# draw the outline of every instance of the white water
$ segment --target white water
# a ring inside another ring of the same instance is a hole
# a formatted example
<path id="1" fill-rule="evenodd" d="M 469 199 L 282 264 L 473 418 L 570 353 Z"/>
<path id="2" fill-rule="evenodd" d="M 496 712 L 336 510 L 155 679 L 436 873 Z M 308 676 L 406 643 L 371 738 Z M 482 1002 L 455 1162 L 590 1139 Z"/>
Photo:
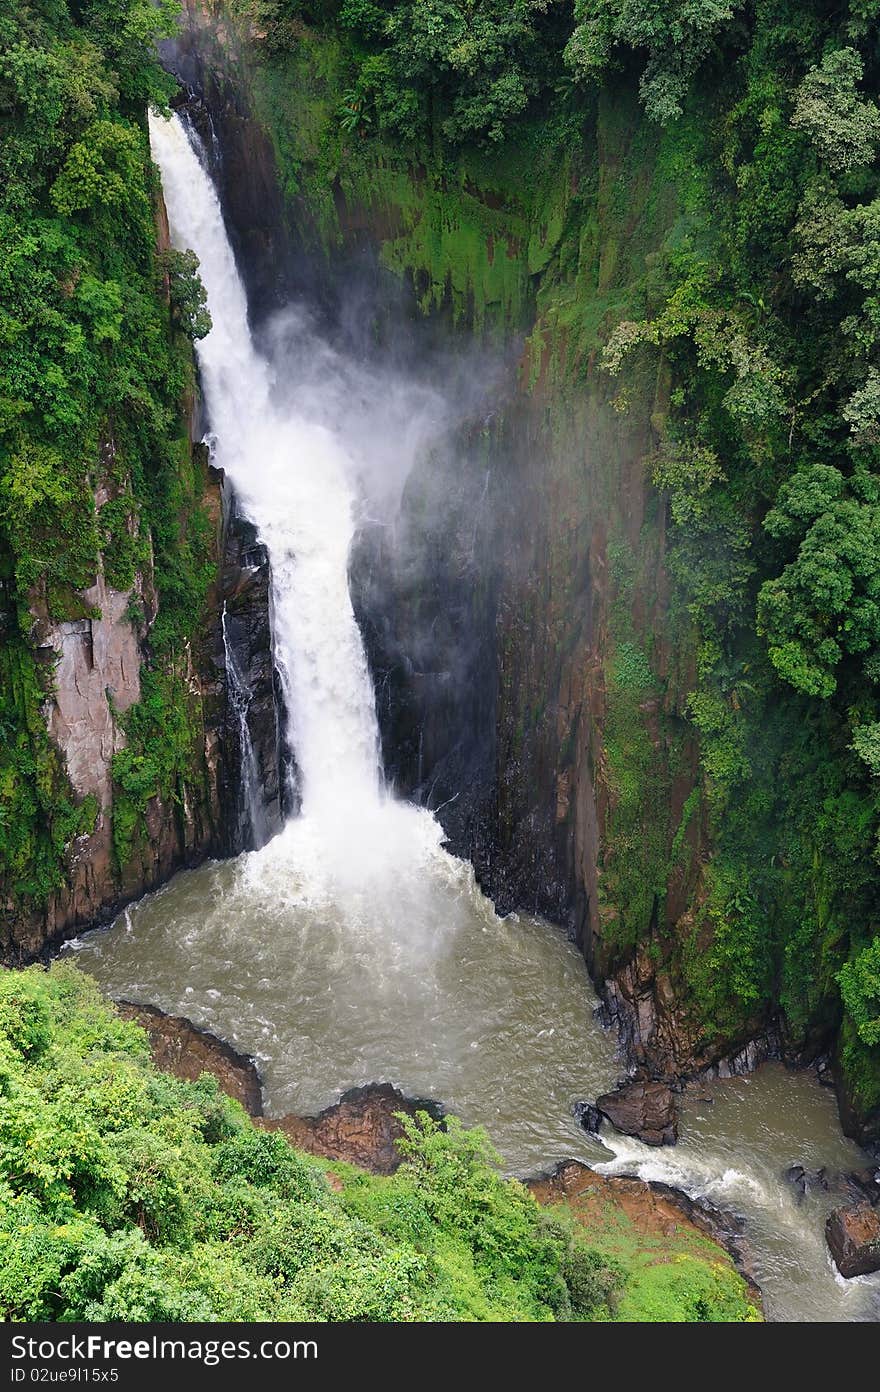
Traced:
<path id="1" fill-rule="evenodd" d="M 205 399 L 215 443 L 215 461 L 230 479 L 246 516 L 256 525 L 271 559 L 276 655 L 291 726 L 289 731 L 300 779 L 301 813 L 247 870 L 252 879 L 274 872 L 282 897 L 290 897 L 292 874 L 300 877 L 296 895 L 309 901 L 352 896 L 360 907 L 365 894 L 390 878 L 399 886 L 402 869 L 446 857 L 440 846 L 442 830 L 428 812 L 395 801 L 383 788 L 373 687 L 348 588 L 348 561 L 355 528 L 355 485 L 359 464 L 327 426 L 300 413 L 277 391 L 271 367 L 252 345 L 246 302 L 215 189 L 178 119 L 150 116 L 150 137 L 154 156 L 161 169 L 172 240 L 178 247 L 195 249 L 213 323 L 212 331 L 196 345 Z"/>
<path id="2" fill-rule="evenodd" d="M 377 733 L 372 686 L 349 596 L 347 566 L 354 529 L 353 463 L 328 429 L 275 404 L 270 366 L 252 347 L 245 295 L 226 233 L 216 192 L 178 120 L 152 116 L 150 130 L 152 149 L 160 166 L 172 238 L 180 248 L 196 248 L 214 327 L 197 348 L 207 409 L 216 439 L 216 461 L 230 478 L 245 511 L 269 549 L 273 573 L 277 656 L 293 725 L 292 735 L 301 777 L 304 818 L 339 826 L 340 807 L 349 805 L 352 821 L 378 816 L 382 810 Z"/>
<path id="3" fill-rule="evenodd" d="M 813 1079 L 772 1070 L 717 1086 L 715 1104 L 688 1104 L 680 1145 L 658 1152 L 610 1132 L 605 1151 L 572 1122 L 571 1103 L 604 1092 L 616 1079 L 612 1042 L 591 1017 L 592 993 L 581 956 L 548 926 L 514 916 L 500 921 L 475 884 L 471 868 L 442 851 L 440 826 L 429 813 L 397 802 L 383 789 L 371 682 L 348 591 L 348 555 L 355 526 L 359 452 L 375 447 L 323 425 L 343 403 L 340 380 L 311 385 L 294 408 L 251 341 L 243 292 L 212 185 L 178 124 L 154 119 L 150 127 L 175 243 L 197 252 L 215 326 L 198 351 L 217 456 L 271 554 L 277 644 L 302 786 L 303 811 L 266 847 L 230 863 L 187 872 L 103 930 L 78 942 L 84 963 L 113 995 L 145 1000 L 188 1016 L 259 1057 L 269 1112 L 316 1112 L 353 1084 L 388 1079 L 412 1095 L 435 1096 L 470 1123 L 484 1123 L 513 1170 L 527 1174 L 569 1155 L 677 1185 L 744 1213 L 772 1314 L 787 1319 L 876 1319 L 880 1277 L 845 1284 L 831 1269 L 822 1234 L 826 1197 L 797 1206 L 780 1176 L 788 1163 L 841 1171 L 863 1162 L 857 1149 L 840 1135 L 831 1097 Z M 332 363 L 325 347 L 316 357 L 321 372 Z"/>

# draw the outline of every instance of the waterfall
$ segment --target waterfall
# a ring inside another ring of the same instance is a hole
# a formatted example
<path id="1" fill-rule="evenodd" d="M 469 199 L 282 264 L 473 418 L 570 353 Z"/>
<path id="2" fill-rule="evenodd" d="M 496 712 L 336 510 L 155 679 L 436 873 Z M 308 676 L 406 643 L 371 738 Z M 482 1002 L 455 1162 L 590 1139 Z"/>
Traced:
<path id="1" fill-rule="evenodd" d="M 567 1155 L 684 1187 L 745 1212 L 774 1313 L 788 1319 L 873 1318 L 880 1298 L 879 1279 L 836 1280 L 821 1235 L 832 1192 L 795 1204 L 782 1173 L 793 1162 L 842 1174 L 865 1162 L 838 1129 L 832 1097 L 811 1076 L 767 1067 L 760 1075 L 719 1084 L 711 1103 L 686 1093 L 683 1138 L 671 1153 L 611 1134 L 604 1149 L 575 1123 L 571 1103 L 605 1092 L 619 1071 L 613 1040 L 596 1024 L 583 957 L 550 926 L 514 915 L 500 920 L 476 885 L 471 867 L 442 850 L 440 826 L 428 811 L 396 801 L 382 786 L 373 691 L 347 584 L 348 556 L 356 521 L 358 455 L 372 444 L 344 422 L 348 377 L 334 371 L 332 351 L 304 333 L 274 379 L 271 365 L 251 341 L 243 292 L 213 187 L 179 123 L 153 119 L 151 129 L 175 243 L 198 254 L 215 327 L 197 349 L 217 458 L 271 556 L 276 650 L 302 789 L 302 808 L 267 845 L 232 860 L 191 870 L 71 947 L 112 996 L 156 1003 L 172 1014 L 183 1014 L 259 1058 L 270 1114 L 314 1114 L 351 1086 L 388 1078 L 413 1096 L 436 1096 L 467 1122 L 485 1124 L 513 1170 L 535 1174 Z M 378 392 L 377 429 L 389 469 L 405 454 L 404 420 Z M 242 729 L 243 784 L 247 785 L 246 684 L 230 662 L 230 699 Z M 306 390 L 292 357 L 311 355 Z"/>
<path id="2" fill-rule="evenodd" d="M 217 462 L 231 482 L 243 514 L 255 525 L 271 559 L 275 651 L 290 727 L 286 733 L 293 749 L 301 783 L 301 811 L 259 868 L 286 872 L 292 861 L 327 887 L 328 878 L 360 890 L 367 880 L 438 855 L 442 831 L 429 813 L 395 802 L 383 785 L 374 691 L 348 588 L 348 561 L 355 530 L 356 466 L 338 435 L 279 388 L 272 365 L 255 347 L 248 322 L 246 298 L 213 182 L 179 119 L 150 115 L 151 147 L 161 172 L 172 240 L 178 248 L 195 250 L 213 322 L 211 331 L 196 347 Z M 235 670 L 231 670 L 232 698 L 235 702 Z"/>
<path id="3" fill-rule="evenodd" d="M 172 238 L 177 246 L 196 250 L 214 327 L 196 347 L 207 410 L 216 440 L 216 461 L 230 479 L 245 515 L 256 525 L 271 557 L 275 614 L 276 655 L 292 723 L 291 737 L 302 782 L 302 812 L 308 817 L 338 816 L 341 803 L 356 804 L 364 815 L 377 809 L 383 796 L 374 697 L 365 654 L 349 596 L 347 565 L 354 529 L 353 466 L 337 439 L 324 427 L 277 405 L 273 397 L 273 372 L 254 347 L 248 323 L 246 300 L 214 187 L 178 119 L 151 116 L 151 147 L 161 170 Z"/>

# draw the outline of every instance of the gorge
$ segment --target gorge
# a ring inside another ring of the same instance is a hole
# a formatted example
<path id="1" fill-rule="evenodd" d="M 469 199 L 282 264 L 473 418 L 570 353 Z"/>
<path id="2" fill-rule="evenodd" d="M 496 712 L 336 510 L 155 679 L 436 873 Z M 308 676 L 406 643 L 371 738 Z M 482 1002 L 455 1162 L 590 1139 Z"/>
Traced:
<path id="1" fill-rule="evenodd" d="M 266 846 L 235 863 L 192 872 L 125 914 L 113 928 L 78 940 L 78 960 L 114 997 L 139 998 L 191 1016 L 259 1058 L 271 1113 L 319 1111 L 351 1086 L 386 1077 L 412 1095 L 435 1096 L 467 1122 L 485 1124 L 512 1171 L 527 1176 L 571 1155 L 602 1163 L 603 1147 L 586 1139 L 570 1114 L 580 1091 L 595 1095 L 614 1080 L 613 1043 L 590 1018 L 589 988 L 572 949 L 538 921 L 500 920 L 474 884 L 471 869 L 441 848 L 442 828 L 427 811 L 397 801 L 383 788 L 372 684 L 348 596 L 347 564 L 354 524 L 357 443 L 302 414 L 337 398 L 332 379 L 316 389 L 292 375 L 303 359 L 333 372 L 333 357 L 316 343 L 271 365 L 252 348 L 244 297 L 211 183 L 178 121 L 152 120 L 151 134 L 176 245 L 196 249 L 214 326 L 198 351 L 216 458 L 270 555 L 276 640 L 302 808 Z M 837 1286 L 822 1250 L 821 1202 L 797 1209 L 781 1175 L 795 1157 L 834 1173 L 859 1167 L 859 1150 L 834 1139 L 833 1107 L 814 1081 L 764 1075 L 737 1091 L 726 1090 L 692 1125 L 700 1140 L 691 1152 L 686 1131 L 671 1161 L 610 1136 L 611 1170 L 649 1175 L 731 1201 L 753 1221 L 760 1281 L 774 1313 L 787 1318 L 875 1318 L 879 1312 L 880 1277 L 865 1278 L 865 1288 Z M 401 447 L 402 438 L 390 419 L 381 433 Z M 730 1111 L 732 1128 L 716 1130 L 715 1117 Z M 439 429 L 444 416 L 437 403 L 427 419 Z"/>
<path id="2" fill-rule="evenodd" d="M 65 949 L 112 995 L 184 1014 L 259 1059 L 268 1114 L 319 1111 L 351 1086 L 385 1079 L 489 1129 L 509 1171 L 525 1177 L 572 1156 L 608 1172 L 664 1180 L 743 1215 L 770 1318 L 877 1319 L 880 1277 L 838 1278 L 824 1247 L 823 1222 L 878 1141 L 880 1079 L 871 1013 L 876 775 L 867 757 L 875 697 L 856 669 L 874 639 L 858 640 L 824 696 L 778 670 L 808 664 L 805 619 L 786 636 L 778 555 L 802 527 L 826 546 L 836 497 L 854 529 L 874 503 L 864 458 L 856 457 L 852 499 L 828 474 L 811 479 L 808 507 L 789 480 L 797 420 L 808 418 L 813 367 L 791 350 L 792 291 L 780 288 L 771 308 L 741 280 L 729 304 L 705 267 L 732 231 L 707 191 L 717 153 L 700 142 L 700 85 L 687 115 L 660 130 L 640 113 L 630 72 L 588 106 L 532 117 L 506 142 L 410 148 L 361 120 L 350 79 L 380 39 L 348 5 L 343 25 L 270 6 L 268 28 L 247 9 L 192 5 L 164 60 L 182 82 L 177 116 L 150 115 L 150 137 L 165 196 L 156 222 L 167 311 L 195 331 L 200 392 L 181 357 L 176 407 L 188 433 L 156 511 L 115 412 L 100 443 L 104 477 L 87 476 L 88 506 L 102 522 L 96 572 L 27 581 L 25 539 L 4 592 L 24 603 L 20 673 L 35 651 L 56 685 L 15 699 L 47 718 L 52 775 L 74 789 L 64 833 L 39 851 L 49 889 L 27 881 L 28 851 L 4 883 L 3 934 L 8 962 Z M 610 1131 L 586 1135 L 571 1108 L 609 1089 L 623 1071 L 683 1086 L 679 1145 L 658 1151 Z M 831 452 L 827 401 L 796 447 Z M 776 157 L 756 141 L 749 168 L 762 180 Z M 806 201 L 825 175 L 801 152 Z M 766 656 L 758 643 L 777 599 L 779 630 Z M 868 199 L 869 174 L 839 188 L 842 200 Z M 852 560 L 851 607 L 863 623 L 859 562 Z M 199 579 L 167 634 L 194 560 Z M 783 1174 L 825 1175 L 799 1195 Z M 762 10 L 755 32 L 768 44 L 775 20 Z M 808 662 L 831 662 L 820 633 Z"/>

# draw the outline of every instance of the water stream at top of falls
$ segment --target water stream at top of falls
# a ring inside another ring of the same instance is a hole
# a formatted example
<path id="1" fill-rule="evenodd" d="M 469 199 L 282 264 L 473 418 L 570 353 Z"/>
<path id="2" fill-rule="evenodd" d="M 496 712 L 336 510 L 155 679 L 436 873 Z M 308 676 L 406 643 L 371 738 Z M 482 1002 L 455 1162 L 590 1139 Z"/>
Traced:
<path id="1" fill-rule="evenodd" d="M 71 948 L 111 994 L 146 1001 L 187 1016 L 258 1057 L 270 1113 L 317 1111 L 353 1085 L 388 1079 L 412 1095 L 436 1097 L 470 1124 L 484 1124 L 513 1172 L 527 1175 L 570 1155 L 614 1171 L 665 1180 L 744 1214 L 771 1316 L 784 1319 L 872 1320 L 880 1311 L 880 1276 L 845 1282 L 836 1276 L 824 1247 L 823 1219 L 833 1196 L 813 1191 L 799 1205 L 781 1175 L 787 1164 L 840 1172 L 865 1163 L 859 1149 L 841 1136 L 831 1095 L 810 1075 L 767 1066 L 753 1077 L 712 1085 L 713 1101 L 687 1098 L 680 1144 L 657 1151 L 606 1131 L 602 1143 L 587 1136 L 571 1118 L 572 1103 L 608 1089 L 620 1073 L 613 1040 L 594 1019 L 595 998 L 581 957 L 556 929 L 524 915 L 499 919 L 466 864 L 444 852 L 440 825 L 429 812 L 398 801 L 383 787 L 373 689 L 348 589 L 348 560 L 358 512 L 358 454 L 366 442 L 315 409 L 315 380 L 299 391 L 295 362 L 258 353 L 249 331 L 246 299 L 211 181 L 178 120 L 150 120 L 175 245 L 197 251 L 214 327 L 197 349 L 216 456 L 270 553 L 277 653 L 301 785 L 302 809 L 269 844 L 236 860 L 183 873 L 105 928 L 87 934 Z M 328 397 L 340 401 L 339 383 L 327 381 Z M 400 423 L 388 419 L 387 435 L 395 443 Z"/>

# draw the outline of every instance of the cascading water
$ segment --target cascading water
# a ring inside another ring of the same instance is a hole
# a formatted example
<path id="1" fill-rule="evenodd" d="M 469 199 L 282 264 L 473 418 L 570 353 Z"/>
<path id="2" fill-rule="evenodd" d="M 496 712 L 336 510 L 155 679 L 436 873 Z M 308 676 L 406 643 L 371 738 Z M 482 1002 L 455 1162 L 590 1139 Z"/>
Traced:
<path id="1" fill-rule="evenodd" d="M 151 145 L 160 168 L 173 241 L 197 251 L 214 327 L 197 348 L 205 401 L 216 443 L 215 457 L 233 485 L 243 512 L 256 526 L 271 558 L 276 657 L 291 723 L 290 735 L 300 779 L 301 815 L 288 823 L 280 843 L 266 854 L 267 863 L 314 872 L 325 887 L 329 878 L 353 888 L 382 877 L 405 856 L 439 855 L 440 828 L 426 812 L 393 802 L 382 786 L 374 692 L 348 589 L 348 560 L 355 529 L 354 460 L 326 426 L 276 402 L 271 365 L 254 349 L 248 323 L 246 298 L 226 232 L 216 191 L 179 120 L 151 116 Z"/>
<path id="2" fill-rule="evenodd" d="M 568 1155 L 676 1184 L 745 1213 L 757 1258 L 758 1278 L 776 1318 L 876 1319 L 880 1277 L 845 1283 L 833 1273 L 821 1236 L 824 1199 L 797 1206 L 780 1173 L 788 1163 L 853 1169 L 863 1159 L 856 1147 L 841 1137 L 832 1098 L 809 1076 L 769 1070 L 717 1086 L 715 1104 L 687 1104 L 683 1138 L 674 1150 L 656 1151 L 614 1135 L 591 1139 L 571 1119 L 572 1102 L 604 1092 L 617 1075 L 613 1042 L 592 1017 L 595 1000 L 581 956 L 548 925 L 515 915 L 500 921 L 475 884 L 470 867 L 443 852 L 439 825 L 427 811 L 399 803 L 383 787 L 371 681 L 348 590 L 348 557 L 356 522 L 358 454 L 367 445 L 340 426 L 331 428 L 345 394 L 331 355 L 320 343 L 311 355 L 327 382 L 310 381 L 290 405 L 290 381 L 277 381 L 269 361 L 254 349 L 247 321 L 246 302 L 214 189 L 179 122 L 151 120 L 151 140 L 161 170 L 173 239 L 199 257 L 214 327 L 198 347 L 205 402 L 217 438 L 217 457 L 271 554 L 276 651 L 301 783 L 302 810 L 265 846 L 234 861 L 182 874 L 108 928 L 87 935 L 73 947 L 110 993 L 184 1013 L 260 1058 L 268 1111 L 316 1112 L 351 1085 L 389 1079 L 411 1094 L 436 1097 L 470 1124 L 483 1123 L 514 1172 L 532 1173 Z M 402 420 L 389 415 L 384 433 L 402 444 Z M 287 360 L 277 378 L 296 376 Z"/>
<path id="3" fill-rule="evenodd" d="M 354 530 L 354 500 L 351 484 L 352 467 L 339 442 L 323 427 L 273 405 L 271 368 L 252 346 L 245 295 L 226 234 L 216 193 L 178 119 L 151 117 L 151 143 L 161 169 L 172 237 L 180 246 L 196 248 L 215 327 L 197 347 L 205 400 L 216 441 L 216 459 L 231 481 L 246 515 L 255 523 L 271 555 L 277 656 L 289 708 L 293 713 L 293 740 L 302 781 L 303 816 L 320 820 L 330 813 L 337 825 L 341 808 L 348 802 L 357 817 L 381 810 L 377 728 L 369 673 L 348 590 L 347 562 Z"/>

